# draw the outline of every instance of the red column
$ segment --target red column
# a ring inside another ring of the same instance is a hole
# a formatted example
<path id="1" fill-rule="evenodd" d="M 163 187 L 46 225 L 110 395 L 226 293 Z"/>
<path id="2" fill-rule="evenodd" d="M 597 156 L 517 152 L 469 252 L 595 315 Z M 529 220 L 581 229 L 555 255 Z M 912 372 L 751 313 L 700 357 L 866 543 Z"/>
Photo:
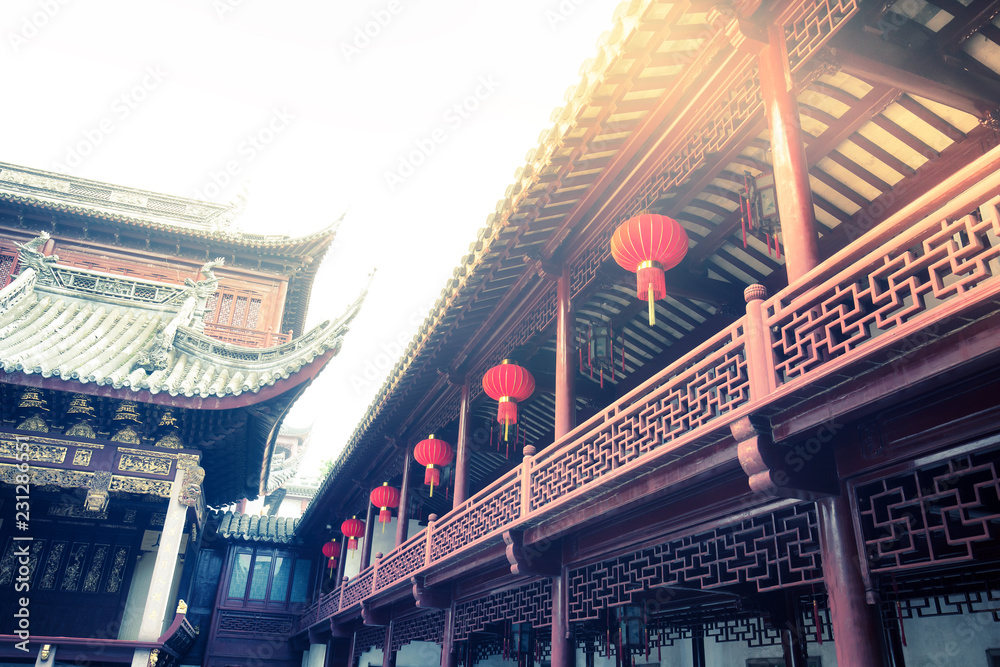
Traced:
<path id="1" fill-rule="evenodd" d="M 360 571 L 363 571 L 371 562 L 373 534 L 374 512 L 374 507 L 369 500 L 365 523 L 365 534 L 364 541 L 361 547 L 362 554 L 361 555 Z"/>
<path id="2" fill-rule="evenodd" d="M 457 667 L 457 652 L 454 645 L 454 603 L 445 612 L 445 621 L 443 641 L 442 644 L 441 667 Z"/>
<path id="3" fill-rule="evenodd" d="M 469 398 L 470 394 L 469 379 L 465 378 L 461 391 L 458 434 L 456 448 L 454 490 L 454 496 L 453 508 L 462 504 L 468 498 L 468 452 L 469 430 Z"/>
<path id="4" fill-rule="evenodd" d="M 397 547 L 407 540 L 408 534 L 409 512 L 410 476 L 409 471 L 412 452 L 412 446 L 406 446 L 403 453 L 404 458 L 400 499 L 400 503 L 398 512 L 395 545 Z"/>
<path id="5" fill-rule="evenodd" d="M 557 283 L 557 330 L 556 353 L 555 404 L 555 438 L 558 439 L 573 429 L 576 425 L 575 394 L 574 384 L 576 367 L 572 357 L 575 344 L 575 324 L 572 310 L 571 295 L 571 275 L 569 266 L 565 264 Z"/>
<path id="6" fill-rule="evenodd" d="M 565 567 L 561 573 L 551 578 L 552 586 L 551 592 L 552 597 L 551 652 L 551 667 L 575 667 L 575 648 L 569 637 L 567 586 Z"/>
<path id="7" fill-rule="evenodd" d="M 829 600 L 835 645 L 838 664 L 854 667 L 876 667 L 882 664 L 877 607 L 866 603 L 865 589 L 859 568 L 860 558 L 854 538 L 850 505 L 846 497 L 846 492 L 842 489 L 841 496 L 821 500 L 816 503 L 819 518 L 820 542 L 824 578 Z"/>
<path id="8" fill-rule="evenodd" d="M 783 26 L 772 24 L 769 28 L 769 45 L 761 51 L 759 58 L 760 84 L 770 131 L 774 175 L 788 280 L 791 284 L 818 263 L 817 237 L 805 149 L 802 142 L 797 103 L 792 90 Z"/>

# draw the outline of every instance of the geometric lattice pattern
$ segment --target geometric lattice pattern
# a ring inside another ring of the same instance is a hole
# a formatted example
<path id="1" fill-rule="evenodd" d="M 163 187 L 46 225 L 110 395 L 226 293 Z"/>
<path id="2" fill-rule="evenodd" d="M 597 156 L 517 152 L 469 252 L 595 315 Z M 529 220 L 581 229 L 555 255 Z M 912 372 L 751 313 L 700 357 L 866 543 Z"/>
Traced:
<path id="1" fill-rule="evenodd" d="M 662 374 L 651 381 L 662 383 L 629 399 L 620 401 L 602 412 L 597 419 L 604 419 L 603 426 L 572 446 L 543 451 L 535 458 L 531 473 L 531 510 L 537 510 L 578 488 L 614 471 L 633 460 L 748 402 L 749 386 L 740 327 L 733 325 L 719 333 L 701 349 L 705 352 L 695 363 L 674 374 Z"/>
<path id="2" fill-rule="evenodd" d="M 346 609 L 359 602 L 363 599 L 372 594 L 373 570 L 369 568 L 358 576 L 342 586 L 340 605 L 340 609 Z"/>
<path id="3" fill-rule="evenodd" d="M 900 570 L 944 563 L 955 563 L 975 560 L 977 546 L 995 541 L 1000 534 L 996 523 L 1000 520 L 1000 480 L 997 473 L 997 451 L 969 454 L 858 486 L 855 490 L 862 532 L 871 572 L 879 572 Z"/>
<path id="4" fill-rule="evenodd" d="M 733 584 L 753 584 L 761 592 L 799 584 L 816 582 L 822 579 L 816 516 L 813 504 L 801 504 L 725 526 L 680 538 L 609 560 L 569 570 L 569 614 L 571 622 L 597 619 L 602 610 L 639 600 L 646 591 L 662 586 L 686 586 L 705 590 Z"/>
<path id="5" fill-rule="evenodd" d="M 858 0 L 816 0 L 812 4 L 804 3 L 786 25 L 786 39 L 789 60 L 793 69 L 826 41 L 832 35 L 836 28 L 858 10 Z"/>
<path id="6" fill-rule="evenodd" d="M 968 215 L 951 222 L 926 219 L 881 248 L 879 256 L 870 257 L 867 272 L 859 275 L 856 263 L 833 280 L 826 282 L 821 292 L 809 294 L 808 304 L 797 302 L 795 291 L 788 297 L 774 297 L 767 302 L 767 326 L 772 333 L 776 372 L 779 383 L 804 375 L 923 314 L 958 298 L 967 297 L 978 287 L 1000 276 L 1000 215 L 997 210 L 998 197 L 980 208 L 981 216 Z"/>
<path id="7" fill-rule="evenodd" d="M 536 629 L 551 626 L 551 581 L 546 578 L 523 586 L 492 594 L 478 599 L 456 604 L 455 609 L 455 619 L 454 640 L 465 640 L 474 632 L 481 632 L 489 625 L 504 623 L 528 623 Z"/>
<path id="8" fill-rule="evenodd" d="M 417 539 L 407 542 L 402 549 L 394 550 L 391 555 L 380 560 L 377 570 L 375 586 L 376 592 L 386 586 L 393 584 L 426 564 L 426 532 L 421 532 Z"/>
<path id="9" fill-rule="evenodd" d="M 219 632 L 250 634 L 288 635 L 292 631 L 294 616 L 284 615 L 249 613 L 230 611 L 221 611 L 218 628 Z"/>
<path id="10" fill-rule="evenodd" d="M 520 467 L 506 474 L 489 487 L 493 492 L 473 503 L 467 503 L 460 512 L 434 526 L 431 550 L 431 560 L 437 560 L 480 538 L 510 524 L 520 516 L 521 498 Z"/>
<path id="11" fill-rule="evenodd" d="M 400 621 L 392 621 L 391 648 L 393 652 L 398 651 L 404 645 L 414 641 L 434 642 L 439 644 L 443 642 L 445 616 L 443 611 L 434 611 Z"/>
<path id="12" fill-rule="evenodd" d="M 375 648 L 382 650 L 385 644 L 385 638 L 386 628 L 379 626 L 367 626 L 361 628 L 355 633 L 353 651 L 353 665 L 357 667 L 362 655 L 369 650 Z"/>

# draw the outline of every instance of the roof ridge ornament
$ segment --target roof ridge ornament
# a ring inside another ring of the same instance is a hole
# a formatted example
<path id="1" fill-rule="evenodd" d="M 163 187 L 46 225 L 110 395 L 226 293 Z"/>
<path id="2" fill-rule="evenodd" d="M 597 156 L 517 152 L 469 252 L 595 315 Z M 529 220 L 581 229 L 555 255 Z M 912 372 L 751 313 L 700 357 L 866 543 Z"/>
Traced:
<path id="1" fill-rule="evenodd" d="M 150 341 L 138 352 L 133 369 L 141 368 L 149 373 L 166 369 L 169 365 L 170 354 L 173 349 L 178 327 L 183 326 L 201 332 L 204 328 L 204 315 L 208 299 L 217 289 L 219 281 L 213 269 L 224 264 L 224 257 L 218 257 L 202 265 L 198 272 L 206 278 L 196 282 L 189 278 L 185 278 L 182 306 L 174 317 L 168 322 L 160 327 Z"/>
<path id="2" fill-rule="evenodd" d="M 47 285 L 55 284 L 56 280 L 52 267 L 60 258 L 56 255 L 44 255 L 42 249 L 49 240 L 51 236 L 43 230 L 39 235 L 23 244 L 14 242 L 19 251 L 19 262 L 22 266 L 33 269 L 37 276 L 38 284 Z"/>

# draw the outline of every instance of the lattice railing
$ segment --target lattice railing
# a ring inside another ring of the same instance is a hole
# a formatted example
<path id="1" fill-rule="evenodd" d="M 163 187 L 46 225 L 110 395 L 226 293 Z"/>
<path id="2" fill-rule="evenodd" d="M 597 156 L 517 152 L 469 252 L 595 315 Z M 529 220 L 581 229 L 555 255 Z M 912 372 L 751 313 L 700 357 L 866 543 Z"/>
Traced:
<path id="1" fill-rule="evenodd" d="M 341 587 L 342 591 L 339 609 L 344 610 L 351 607 L 372 594 L 372 586 L 374 578 L 374 568 L 369 566 L 356 577 Z"/>
<path id="2" fill-rule="evenodd" d="M 426 531 L 422 531 L 386 556 L 377 564 L 374 588 L 376 592 L 408 577 L 426 564 L 426 543 L 427 535 Z"/>
<path id="3" fill-rule="evenodd" d="M 801 378 L 840 357 L 869 345 L 891 331 L 897 340 L 924 328 L 921 341 L 928 342 L 944 332 L 926 330 L 936 311 L 955 304 L 966 306 L 996 296 L 1000 271 L 1000 197 L 994 197 L 980 207 L 978 213 L 950 219 L 933 216 L 916 223 L 871 252 L 850 262 L 838 272 L 825 272 L 810 282 L 819 286 L 802 292 L 787 289 L 766 302 L 766 324 L 771 333 L 777 384 Z M 900 355 L 913 349 L 917 345 L 900 345 L 896 342 Z"/>
<path id="4" fill-rule="evenodd" d="M 264 348 L 280 345 L 291 341 L 291 334 L 275 333 L 225 325 L 206 323 L 204 327 L 204 334 L 219 341 L 245 347 Z"/>
<path id="5" fill-rule="evenodd" d="M 141 279 L 109 275 L 72 267 L 54 265 L 51 267 L 57 285 L 78 291 L 155 305 L 179 304 L 185 295 L 185 286 L 161 284 Z"/>
<path id="6" fill-rule="evenodd" d="M 541 508 L 575 490 L 617 470 L 652 450 L 666 446 L 681 435 L 687 434 L 749 401 L 749 387 L 741 322 L 727 328 L 695 350 L 664 370 L 576 430 L 577 436 L 560 446 L 546 449 L 533 461 L 530 480 L 531 491 L 530 506 L 532 510 Z"/>
<path id="7" fill-rule="evenodd" d="M 521 469 L 517 468 L 505 475 L 434 525 L 431 546 L 431 561 L 438 560 L 487 535 L 508 526 L 521 515 Z"/>

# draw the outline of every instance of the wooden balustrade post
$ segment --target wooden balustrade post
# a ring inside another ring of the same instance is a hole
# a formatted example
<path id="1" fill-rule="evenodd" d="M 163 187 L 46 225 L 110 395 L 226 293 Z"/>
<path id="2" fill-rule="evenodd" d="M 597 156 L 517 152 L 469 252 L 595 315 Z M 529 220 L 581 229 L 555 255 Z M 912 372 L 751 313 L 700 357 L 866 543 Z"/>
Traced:
<path id="1" fill-rule="evenodd" d="M 376 552 L 374 557 L 373 569 L 369 594 L 374 594 L 378 578 L 379 565 L 384 555 L 382 552 Z"/>
<path id="2" fill-rule="evenodd" d="M 536 451 L 535 447 L 531 445 L 526 445 L 523 449 L 523 458 L 520 471 L 521 473 L 521 502 L 519 510 L 519 518 L 523 518 L 529 515 L 531 506 L 530 501 L 531 492 L 530 481 L 530 473 Z"/>
<path id="3" fill-rule="evenodd" d="M 364 543 L 361 548 L 361 560 L 359 572 L 367 568 L 370 563 L 373 538 L 374 522 L 374 507 L 371 502 L 368 502 L 367 515 L 366 513 Z"/>
<path id="4" fill-rule="evenodd" d="M 407 540 L 408 534 L 409 512 L 410 476 L 409 472 L 412 453 L 412 446 L 406 446 L 403 455 L 404 457 L 400 501 L 397 519 L 397 525 L 395 542 L 395 546 L 398 547 Z"/>
<path id="5" fill-rule="evenodd" d="M 763 303 L 767 296 L 766 288 L 758 283 L 747 287 L 744 292 L 746 304 L 745 349 L 748 371 L 751 401 L 760 399 L 772 392 L 775 387 L 774 356 L 769 333 L 766 326 L 763 309 Z"/>
<path id="6" fill-rule="evenodd" d="M 816 229 L 807 162 L 800 124 L 797 102 L 793 91 L 783 24 L 772 23 L 768 30 L 769 45 L 761 50 L 758 60 L 761 91 L 771 136 L 772 160 L 782 239 L 785 249 L 785 259 L 788 283 L 792 283 L 816 265 L 819 258 Z"/>
<path id="7" fill-rule="evenodd" d="M 468 376 L 463 380 L 459 409 L 459 423 L 456 447 L 453 509 L 459 507 L 468 497 L 468 462 L 469 458 L 468 451 L 470 418 L 470 388 Z"/>
<path id="8" fill-rule="evenodd" d="M 572 310 L 571 289 L 571 274 L 568 262 L 563 268 L 557 283 L 557 328 L 556 351 L 554 436 L 556 441 L 575 427 L 576 415 L 575 386 L 576 366 L 573 359 L 575 343 L 575 323 Z"/>
<path id="9" fill-rule="evenodd" d="M 428 515 L 428 524 L 426 530 L 425 555 L 425 565 L 430 565 L 432 560 L 432 556 L 433 530 L 437 519 L 437 515 L 433 513 Z"/>

